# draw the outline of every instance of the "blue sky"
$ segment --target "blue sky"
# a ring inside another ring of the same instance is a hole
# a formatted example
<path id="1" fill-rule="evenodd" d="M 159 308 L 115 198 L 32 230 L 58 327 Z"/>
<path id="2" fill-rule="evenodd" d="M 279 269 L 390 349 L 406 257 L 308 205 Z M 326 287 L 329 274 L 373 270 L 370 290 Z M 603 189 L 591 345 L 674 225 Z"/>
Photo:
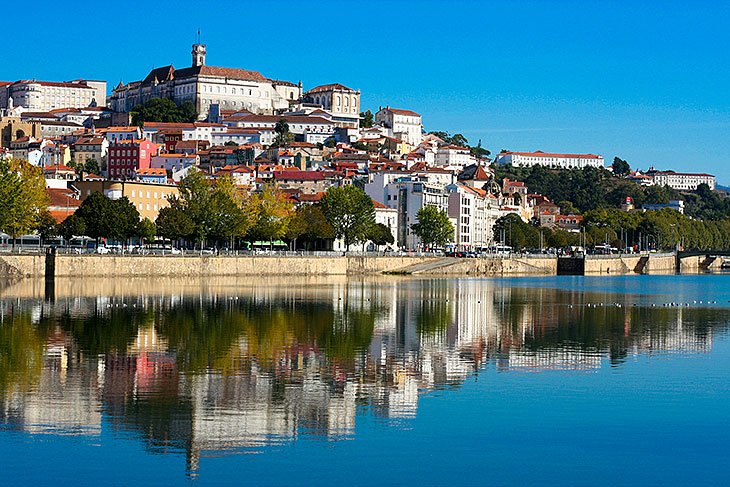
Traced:
<path id="1" fill-rule="evenodd" d="M 633 166 L 716 173 L 720 184 L 730 184 L 730 2 L 594 2 L 590 1 L 434 2 L 429 1 L 307 2 L 126 2 L 123 7 L 108 3 L 92 9 L 55 8 L 55 3 L 39 0 L 38 11 L 50 13 L 33 19 L 33 29 L 24 22 L 5 22 L 6 54 L 0 80 L 30 79 L 65 80 L 76 78 L 106 79 L 111 85 L 143 78 L 151 68 L 171 63 L 178 67 L 190 66 L 190 52 L 198 27 L 208 51 L 207 64 L 252 69 L 268 77 L 303 82 L 306 89 L 335 81 L 362 90 L 361 107 L 376 110 L 382 104 L 421 112 L 426 129 L 461 133 L 495 153 L 502 150 L 602 153 L 607 162 L 620 155 Z"/>

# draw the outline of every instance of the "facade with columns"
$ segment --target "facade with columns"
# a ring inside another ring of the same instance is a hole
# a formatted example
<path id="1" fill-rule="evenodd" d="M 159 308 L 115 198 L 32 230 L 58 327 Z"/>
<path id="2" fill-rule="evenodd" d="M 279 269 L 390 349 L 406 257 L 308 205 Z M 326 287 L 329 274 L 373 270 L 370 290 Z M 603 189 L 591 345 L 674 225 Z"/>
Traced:
<path id="1" fill-rule="evenodd" d="M 144 103 L 153 98 L 162 97 L 171 98 L 177 105 L 187 101 L 193 102 L 201 120 L 206 119 L 212 105 L 218 105 L 220 110 L 247 110 L 259 114 L 269 114 L 285 110 L 300 100 L 302 93 L 301 81 L 299 84 L 266 78 L 258 72 L 234 68 L 215 67 L 206 65 L 206 46 L 202 44 L 194 44 L 192 52 L 192 67 L 177 70 L 171 65 L 154 69 L 142 80 L 124 84 L 120 82 L 114 89 L 110 103 L 113 110 L 119 112 L 128 112 L 136 105 Z"/>

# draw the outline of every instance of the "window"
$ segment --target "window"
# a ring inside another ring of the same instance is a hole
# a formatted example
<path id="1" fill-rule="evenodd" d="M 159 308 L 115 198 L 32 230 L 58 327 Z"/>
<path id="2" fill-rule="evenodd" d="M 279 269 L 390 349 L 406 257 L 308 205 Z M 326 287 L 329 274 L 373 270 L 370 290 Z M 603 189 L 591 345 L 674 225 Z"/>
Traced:
<path id="1" fill-rule="evenodd" d="M 146 195 L 148 199 L 149 197 L 150 199 L 150 191 L 147 191 Z"/>
<path id="2" fill-rule="evenodd" d="M 134 199 L 135 195 L 135 190 L 132 190 L 131 193 L 131 195 Z"/>

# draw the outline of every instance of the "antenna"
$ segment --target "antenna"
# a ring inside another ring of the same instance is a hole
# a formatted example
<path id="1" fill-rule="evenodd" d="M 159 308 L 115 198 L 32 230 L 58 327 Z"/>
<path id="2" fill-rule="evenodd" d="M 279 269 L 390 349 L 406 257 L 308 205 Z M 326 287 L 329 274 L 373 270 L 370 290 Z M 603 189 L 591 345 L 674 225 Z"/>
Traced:
<path id="1" fill-rule="evenodd" d="M 197 44 L 200 44 L 200 29 L 198 29 L 197 34 Z"/>

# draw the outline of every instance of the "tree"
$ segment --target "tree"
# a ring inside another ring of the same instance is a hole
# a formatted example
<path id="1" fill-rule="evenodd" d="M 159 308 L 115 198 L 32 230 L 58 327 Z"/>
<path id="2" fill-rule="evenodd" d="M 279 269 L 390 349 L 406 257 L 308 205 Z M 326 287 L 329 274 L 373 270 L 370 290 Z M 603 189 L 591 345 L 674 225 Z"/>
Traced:
<path id="1" fill-rule="evenodd" d="M 370 229 L 366 238 L 374 243 L 378 247 L 394 243 L 394 237 L 389 227 L 382 223 L 375 223 Z"/>
<path id="2" fill-rule="evenodd" d="M 624 160 L 618 157 L 614 157 L 612 167 L 614 175 L 619 177 L 627 175 L 630 173 L 631 169 L 628 163 Z"/>
<path id="3" fill-rule="evenodd" d="M 319 206 L 308 204 L 303 204 L 296 208 L 288 224 L 286 234 L 286 238 L 292 241 L 293 248 L 296 249 L 296 241 L 300 238 L 304 240 L 308 251 L 311 243 L 317 239 L 334 238 L 335 234 L 334 228 L 327 220 Z"/>
<path id="4" fill-rule="evenodd" d="M 251 199 L 244 200 L 238 191 L 231 177 L 227 176 L 217 179 L 213 186 L 211 197 L 211 210 L 215 216 L 212 223 L 211 235 L 220 240 L 231 240 L 245 236 L 254 223 L 256 218 L 255 211 L 251 204 Z"/>
<path id="5" fill-rule="evenodd" d="M 119 241 L 125 240 L 135 235 L 139 219 L 139 213 L 135 205 L 130 202 L 126 196 L 116 200 L 112 200 L 101 193 L 95 192 L 84 200 L 75 214 L 82 218 L 84 222 L 86 235 L 98 241 L 98 239 L 104 237 Z"/>
<path id="6" fill-rule="evenodd" d="M 276 124 L 274 129 L 277 135 L 274 142 L 274 146 L 281 147 L 286 146 L 294 140 L 294 135 L 290 131 L 288 123 L 285 119 L 281 118 Z"/>
<path id="7" fill-rule="evenodd" d="M 195 109 L 195 105 L 189 101 L 185 101 L 179 106 L 169 98 L 153 98 L 142 104 L 137 105 L 130 111 L 132 118 L 132 124 L 139 126 L 143 126 L 145 122 L 161 122 L 184 123 L 191 123 L 197 121 L 198 115 Z"/>
<path id="8" fill-rule="evenodd" d="M 421 240 L 424 246 L 437 246 L 442 247 L 453 240 L 454 228 L 445 211 L 439 210 L 433 206 L 425 206 L 418 210 L 416 216 L 417 222 L 411 225 L 411 229 Z"/>
<path id="9" fill-rule="evenodd" d="M 90 158 L 87 158 L 83 167 L 83 171 L 90 174 L 99 174 L 100 170 L 98 162 L 93 158 L 88 157 Z"/>
<path id="10" fill-rule="evenodd" d="M 74 236 L 82 236 L 86 234 L 85 221 L 75 213 L 68 216 L 59 226 L 59 234 L 69 243 Z"/>
<path id="11" fill-rule="evenodd" d="M 37 230 L 41 239 L 41 243 L 59 234 L 59 229 L 55 219 L 53 217 L 47 210 L 42 210 L 39 216 Z"/>
<path id="12" fill-rule="evenodd" d="M 261 192 L 253 195 L 251 202 L 252 211 L 256 218 L 255 223 L 250 230 L 249 234 L 256 239 L 271 242 L 282 239 L 286 233 L 287 227 L 292 209 L 292 204 L 284 194 L 276 190 L 275 186 L 271 185 L 265 185 Z"/>
<path id="13" fill-rule="evenodd" d="M 74 214 L 83 220 L 86 235 L 98 241 L 99 238 L 108 236 L 111 232 L 111 223 L 116 216 L 114 206 L 111 199 L 99 192 L 95 192 L 89 196 L 84 200 L 79 208 Z"/>
<path id="14" fill-rule="evenodd" d="M 234 141 L 230 140 L 225 142 L 224 146 L 231 146 L 236 147 L 239 145 Z"/>
<path id="15" fill-rule="evenodd" d="M 371 128 L 374 123 L 374 117 L 373 113 L 369 110 L 364 112 L 360 112 L 360 122 L 359 126 L 362 128 Z"/>
<path id="16" fill-rule="evenodd" d="M 49 197 L 45 190 L 45 181 L 40 168 L 18 160 L 13 159 L 9 160 L 0 160 L 0 231 L 4 231 L 13 237 L 13 246 L 17 236 L 26 234 L 37 228 L 41 212 L 47 208 Z"/>
<path id="17" fill-rule="evenodd" d="M 156 221 L 156 226 L 159 234 L 166 239 L 177 240 L 187 237 L 193 234 L 195 229 L 195 225 L 191 219 L 182 210 L 171 207 L 164 207 L 159 212 Z"/>
<path id="18" fill-rule="evenodd" d="M 580 213 L 577 210 L 570 201 L 562 201 L 557 203 L 557 204 L 560 208 L 561 213 L 565 215 L 575 215 Z"/>
<path id="19" fill-rule="evenodd" d="M 121 241 L 128 239 L 137 234 L 138 227 L 140 222 L 140 215 L 135 205 L 131 203 L 127 197 L 123 197 L 116 200 L 112 200 L 112 207 L 115 217 L 110 223 L 108 233 L 106 236 L 114 240 Z"/>
<path id="20" fill-rule="evenodd" d="M 188 235 L 201 244 L 210 233 L 214 225 L 215 215 L 211 203 L 211 187 L 210 182 L 203 173 L 194 168 L 189 171 L 187 176 L 182 180 L 178 188 L 179 195 L 170 198 L 170 206 L 184 212 L 192 221 L 194 226 L 193 231 Z"/>
<path id="21" fill-rule="evenodd" d="M 341 187 L 330 187 L 322 197 L 320 204 L 323 213 L 335 230 L 335 237 L 343 239 L 345 246 L 349 250 L 350 245 L 365 240 L 370 227 L 375 223 L 375 213 L 373 201 L 364 191 L 352 185 Z"/>
<path id="22" fill-rule="evenodd" d="M 470 150 L 471 154 L 477 157 L 486 157 L 490 155 L 490 151 L 483 148 L 482 147 L 482 142 L 480 138 L 476 147 L 471 147 Z"/>
<path id="23" fill-rule="evenodd" d="M 148 217 L 138 222 L 136 232 L 138 237 L 146 243 L 154 240 L 157 234 L 157 230 L 156 226 Z"/>

